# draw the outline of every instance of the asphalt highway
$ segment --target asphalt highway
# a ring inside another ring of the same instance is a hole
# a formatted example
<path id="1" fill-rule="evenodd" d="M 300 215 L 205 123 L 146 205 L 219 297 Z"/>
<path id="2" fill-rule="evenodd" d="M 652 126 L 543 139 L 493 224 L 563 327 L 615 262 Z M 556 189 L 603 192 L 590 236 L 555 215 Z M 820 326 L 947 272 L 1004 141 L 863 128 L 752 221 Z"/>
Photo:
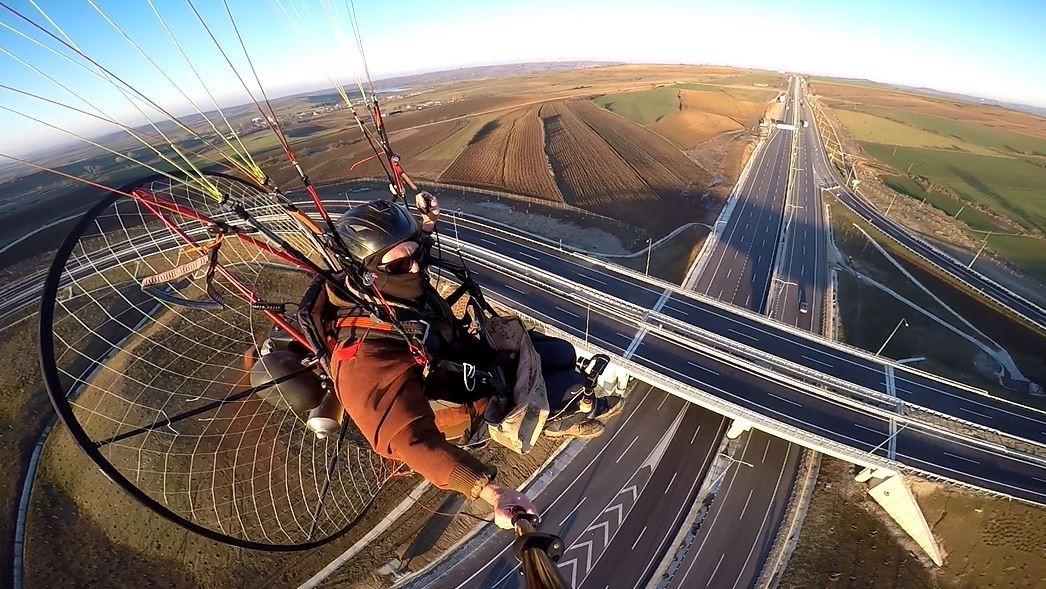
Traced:
<path id="1" fill-rule="evenodd" d="M 873 415 L 815 393 L 806 393 L 710 356 L 674 339 L 648 332 L 630 356 L 633 361 L 679 383 L 706 391 L 732 403 L 773 418 L 786 425 L 802 429 L 866 453 L 870 457 L 891 455 L 886 440 L 896 437 L 895 459 L 915 468 L 982 488 L 994 490 L 1046 505 L 1046 461 L 1003 450 L 992 444 L 977 443 L 921 426 L 902 426 L 892 430 L 889 419 Z M 542 285 L 523 281 L 493 266 L 475 261 L 478 279 L 493 298 L 580 338 L 587 334 L 591 342 L 623 357 L 631 347 L 637 323 L 547 291 Z M 662 386 L 669 389 L 674 385 L 668 380 Z"/>
<path id="2" fill-rule="evenodd" d="M 743 449 L 725 474 L 728 478 L 717 492 L 695 540 L 670 583 L 670 588 L 707 587 L 750 588 L 758 577 L 775 538 L 798 470 L 800 453 L 793 443 L 752 428 L 737 439 Z M 785 206 L 790 168 L 795 165 L 792 152 L 794 131 L 774 130 L 764 154 L 773 154 L 769 160 L 762 158 L 755 161 L 746 183 L 738 189 L 739 201 L 711 255 L 713 263 L 706 265 L 696 288 L 720 300 L 761 313 L 770 299 L 775 266 L 791 264 L 777 259 L 779 241 L 785 239 L 784 260 L 792 259 L 795 231 L 789 232 L 784 221 L 793 209 Z M 782 120 L 790 124 L 795 118 L 795 79 L 789 83 Z M 752 444 L 764 448 L 759 461 L 746 456 Z M 724 390 L 735 390 L 729 380 L 717 379 L 717 385 Z"/>
<path id="3" fill-rule="evenodd" d="M 973 287 L 980 294 L 1017 313 L 1041 332 L 1046 332 L 1046 309 L 1029 301 L 932 246 L 908 229 L 890 219 L 863 198 L 839 184 L 835 170 L 829 165 L 819 138 L 816 134 L 812 114 L 808 112 L 806 116 L 810 116 L 812 140 L 815 144 L 815 166 L 824 186 L 829 187 L 840 201 L 877 229 L 951 275 Z"/>
<path id="4" fill-rule="evenodd" d="M 904 245 L 922 257 L 941 267 L 947 272 L 973 286 L 980 293 L 1019 313 L 1041 332 L 1046 332 L 1046 310 L 1009 291 L 1002 286 L 934 248 L 915 236 L 910 231 L 884 215 L 864 199 L 840 187 L 834 191 L 836 196 L 847 206 L 883 233 Z"/>
<path id="5" fill-rule="evenodd" d="M 864 387 L 886 393 L 894 392 L 902 399 L 930 409 L 1039 443 L 1046 443 L 1046 416 L 1044 412 L 981 393 L 957 383 L 940 380 L 907 366 L 892 364 L 894 377 L 889 383 L 886 359 L 880 360 L 869 353 L 853 350 L 821 337 L 752 318 L 715 304 L 706 298 L 679 290 L 667 290 L 664 286 L 587 258 L 566 255 L 554 245 L 540 243 L 462 219 L 458 222 L 458 233 L 462 241 L 575 282 L 586 287 L 648 309 L 658 308 L 659 312 L 671 318 L 787 360 L 815 371 L 826 373 Z"/>

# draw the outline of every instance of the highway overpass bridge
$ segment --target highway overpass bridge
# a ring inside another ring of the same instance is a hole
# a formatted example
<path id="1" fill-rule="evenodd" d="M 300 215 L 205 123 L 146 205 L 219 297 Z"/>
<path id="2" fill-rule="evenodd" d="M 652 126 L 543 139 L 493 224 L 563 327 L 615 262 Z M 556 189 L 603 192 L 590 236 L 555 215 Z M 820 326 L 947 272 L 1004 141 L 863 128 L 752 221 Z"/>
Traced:
<path id="1" fill-rule="evenodd" d="M 639 378 L 694 403 L 808 447 L 871 468 L 915 473 L 1040 504 L 1046 504 L 1046 414 L 990 396 L 983 391 L 931 375 L 817 336 L 624 269 L 576 255 L 561 255 L 555 248 L 487 228 L 465 241 L 464 225 L 481 226 L 464 220 L 459 227 L 462 249 L 469 253 L 485 288 L 500 301 L 572 338 L 580 346 L 610 354 L 618 363 Z M 649 291 L 645 305 L 613 296 L 615 282 L 621 287 Z M 497 238 L 527 249 L 522 257 L 488 249 Z M 540 265 L 553 257 L 558 264 L 570 262 L 574 267 L 554 275 Z M 581 282 L 600 282 L 599 290 Z"/>
<path id="2" fill-rule="evenodd" d="M 913 369 L 720 302 L 606 262 L 559 250 L 557 246 L 462 216 L 454 224 L 444 224 L 443 240 L 460 248 L 478 272 L 479 280 L 494 298 L 575 341 L 581 347 L 606 353 L 637 377 L 679 397 L 791 441 L 869 468 L 913 473 L 1046 506 L 1046 413 L 991 396 L 984 391 Z M 181 245 L 169 236 L 143 235 L 140 243 L 112 249 L 118 253 L 72 272 L 85 275 L 115 264 L 120 256 L 140 256 L 147 241 L 156 251 Z M 39 294 L 39 290 L 18 283 L 5 290 L 20 301 Z"/>

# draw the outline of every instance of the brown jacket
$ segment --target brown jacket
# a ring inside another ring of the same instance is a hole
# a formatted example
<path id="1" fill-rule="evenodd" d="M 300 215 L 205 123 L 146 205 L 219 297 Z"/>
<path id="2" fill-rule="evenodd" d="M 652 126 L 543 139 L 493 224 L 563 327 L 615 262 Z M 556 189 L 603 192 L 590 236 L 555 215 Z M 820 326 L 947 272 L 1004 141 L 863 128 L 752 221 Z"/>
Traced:
<path id="1" fill-rule="evenodd" d="M 353 358 L 333 362 L 331 368 L 338 396 L 343 406 L 375 451 L 385 457 L 401 461 L 438 487 L 457 491 L 475 499 L 485 483 L 492 478 L 495 471 L 462 449 L 447 441 L 446 435 L 437 426 L 437 419 L 424 392 L 420 372 L 403 341 L 373 337 L 363 341 Z"/>

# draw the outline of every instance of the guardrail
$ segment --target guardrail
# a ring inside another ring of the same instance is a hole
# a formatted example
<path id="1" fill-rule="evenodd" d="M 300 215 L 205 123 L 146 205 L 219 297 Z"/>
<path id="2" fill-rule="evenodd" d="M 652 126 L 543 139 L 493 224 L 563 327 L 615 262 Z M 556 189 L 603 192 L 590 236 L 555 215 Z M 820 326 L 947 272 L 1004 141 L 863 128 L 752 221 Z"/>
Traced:
<path id="1" fill-rule="evenodd" d="M 1046 310 L 1026 298 L 962 263 L 950 254 L 939 249 L 896 222 L 883 215 L 861 194 L 859 189 L 850 190 L 842 181 L 839 189 L 870 210 L 868 214 L 858 210 L 840 198 L 844 205 L 856 214 L 874 225 L 873 217 L 876 217 L 899 233 L 957 267 L 961 267 L 981 281 L 1041 314 L 1046 315 Z M 1022 318 L 1042 331 L 1046 331 L 1046 325 L 1035 319 L 1013 308 L 995 296 L 974 285 L 951 269 L 946 268 L 928 256 L 912 247 L 904 241 L 884 232 L 888 237 L 940 271 L 1009 312 Z M 818 119 L 828 120 L 819 107 L 811 110 L 818 125 Z M 830 162 L 826 162 L 828 171 L 834 175 L 838 171 Z M 842 146 L 837 137 L 838 151 L 843 154 Z M 822 152 L 826 151 L 822 142 Z M 817 139 L 821 141 L 820 132 Z"/>
<path id="2" fill-rule="evenodd" d="M 619 364 L 636 374 L 662 386 L 674 387 L 672 392 L 688 400 L 734 418 L 747 419 L 755 423 L 764 424 L 767 428 L 786 438 L 858 464 L 902 470 L 917 470 L 899 463 L 808 432 L 800 428 L 776 421 L 759 412 L 744 408 L 698 388 L 681 382 L 614 354 Z M 985 443 L 977 439 L 971 439 L 967 432 L 957 432 L 889 410 L 856 402 L 851 398 L 833 393 L 786 375 L 779 374 L 715 348 L 697 343 L 661 326 L 655 327 L 645 320 L 630 313 L 623 313 L 615 306 L 607 309 L 636 327 L 654 330 L 661 336 L 691 347 L 696 345 L 702 353 L 728 363 L 758 378 L 772 381 L 808 394 L 817 395 L 830 401 L 884 420 L 898 420 L 920 429 L 937 432 L 966 444 L 971 443 L 994 452 L 1001 452 L 1008 456 L 1017 455 L 1024 459 L 1023 453 Z M 545 280 L 539 280 L 521 273 L 509 270 L 511 274 L 568 299 L 576 293 L 557 288 Z M 123 249 L 110 252 L 108 260 L 118 264 L 121 252 L 136 251 L 136 246 L 130 244 Z M 97 260 L 90 265 L 73 266 L 72 271 L 97 270 Z M 177 241 L 168 235 L 172 250 L 178 247 Z M 547 273 L 539 269 L 527 268 L 536 271 L 547 280 Z M 557 278 L 556 283 L 570 283 Z M 166 250 L 162 248 L 152 253 L 161 253 Z M 587 346 L 595 346 L 590 339 Z M 572 341 L 581 341 L 572 335 Z"/>
<path id="3" fill-rule="evenodd" d="M 644 317 L 658 320 L 662 326 L 666 324 L 719 349 L 726 349 L 733 355 L 775 366 L 784 373 L 811 380 L 843 391 L 855 398 L 862 398 L 871 402 L 902 407 L 912 413 L 924 415 L 936 422 L 953 423 L 961 427 L 967 432 L 983 432 L 996 437 L 992 441 L 1011 440 L 1038 448 L 1037 443 L 1002 431 L 971 422 L 928 408 L 899 401 L 894 397 L 849 382 L 783 359 L 660 313 L 653 312 L 641 307 L 607 295 L 583 285 L 510 259 L 513 264 L 523 267 L 526 272 L 537 272 L 550 281 L 569 284 L 576 292 L 585 292 L 591 297 L 613 306 L 626 309 L 629 321 Z M 173 248 L 178 243 L 165 229 L 134 236 L 134 240 L 155 238 L 158 232 L 161 236 L 160 242 L 169 241 Z M 497 259 L 502 258 L 498 254 L 473 245 L 466 245 L 467 248 L 482 252 Z M 120 252 L 111 252 L 107 257 L 92 263 L 95 267 L 109 258 L 116 259 L 120 257 Z M 463 241 L 451 240 L 461 245 Z M 272 215 L 274 219 L 281 215 Z"/>
<path id="4" fill-rule="evenodd" d="M 612 315 L 637 327 L 649 330 L 703 355 L 711 357 L 744 371 L 779 383 L 789 388 L 887 420 L 896 420 L 935 429 L 954 435 L 956 431 L 947 426 L 958 426 L 963 436 L 1019 453 L 1027 453 L 1046 448 L 1046 445 L 928 408 L 913 404 L 885 393 L 875 391 L 788 361 L 756 349 L 746 349 L 734 341 L 627 302 L 622 309 L 621 301 L 550 273 L 512 260 L 507 260 L 509 266 L 516 266 L 519 271 L 497 263 L 501 256 L 491 252 L 486 259 L 465 254 L 476 261 L 495 265 L 499 270 L 530 284 L 568 299 L 576 293 L 594 294 L 601 313 Z M 843 391 L 845 395 L 831 389 L 823 389 L 807 382 L 803 378 Z M 681 328 L 688 336 L 664 328 L 665 324 Z M 760 363 L 786 368 L 783 372 L 761 367 Z M 911 415 L 925 415 L 927 420 L 914 419 Z M 886 406 L 869 405 L 860 398 Z M 1046 460 L 1032 454 L 1028 454 L 1033 460 Z M 592 303 L 581 298 L 582 303 Z M 557 283 L 569 289 L 557 287 Z"/>
<path id="5" fill-rule="evenodd" d="M 983 494 L 1038 506 L 1043 504 L 991 489 L 981 487 L 943 475 L 912 466 L 874 454 L 870 454 L 774 420 L 763 415 L 723 401 L 711 393 L 662 375 L 583 340 L 568 332 L 539 319 L 520 313 L 532 320 L 545 324 L 546 333 L 568 340 L 577 347 L 611 355 L 617 363 L 645 382 L 685 400 L 736 420 L 742 419 L 761 426 L 767 431 L 786 440 L 858 465 L 920 476 L 933 480 L 944 482 Z"/>
<path id="6" fill-rule="evenodd" d="M 743 307 L 724 302 L 700 293 L 683 289 L 678 285 L 636 271 L 607 261 L 574 252 L 563 252 L 593 266 L 600 267 L 668 291 L 675 295 L 683 296 L 761 324 L 778 331 L 844 352 L 855 357 L 886 366 L 893 366 L 895 370 L 923 377 L 951 387 L 980 395 L 995 401 L 1025 408 L 1027 407 L 1007 399 L 995 396 L 984 390 L 906 365 L 899 364 L 887 358 L 873 354 L 866 350 L 839 341 L 826 339 L 820 336 L 784 323 L 777 322 Z M 512 233 L 507 227 L 490 220 L 477 221 L 471 216 L 461 215 L 468 222 L 508 236 L 513 239 L 524 242 L 529 242 L 545 248 L 556 249 L 558 244 Z"/>

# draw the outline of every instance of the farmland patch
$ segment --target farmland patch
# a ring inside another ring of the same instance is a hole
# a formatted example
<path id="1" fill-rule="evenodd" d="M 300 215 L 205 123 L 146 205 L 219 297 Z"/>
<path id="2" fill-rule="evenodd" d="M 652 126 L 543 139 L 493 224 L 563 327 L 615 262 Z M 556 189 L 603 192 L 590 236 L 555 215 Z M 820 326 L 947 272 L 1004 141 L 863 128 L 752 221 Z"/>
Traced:
<path id="1" fill-rule="evenodd" d="M 900 170 L 906 170 L 954 190 L 961 197 L 1005 214 L 1015 221 L 1031 229 L 1046 231 L 1046 197 L 1041 190 L 1046 184 L 1046 169 L 1019 159 L 909 147 L 897 147 L 865 142 L 860 145 L 871 156 Z"/>

